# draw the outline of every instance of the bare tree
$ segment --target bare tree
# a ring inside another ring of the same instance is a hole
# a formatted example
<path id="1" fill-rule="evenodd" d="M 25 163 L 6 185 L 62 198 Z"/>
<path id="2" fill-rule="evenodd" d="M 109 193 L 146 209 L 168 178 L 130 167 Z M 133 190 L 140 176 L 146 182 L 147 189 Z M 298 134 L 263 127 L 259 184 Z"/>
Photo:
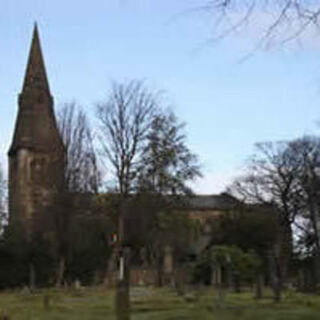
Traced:
<path id="1" fill-rule="evenodd" d="M 60 206 L 55 215 L 55 225 L 57 241 L 57 253 L 59 257 L 59 262 L 56 283 L 58 287 L 64 282 L 68 259 L 70 253 L 72 240 L 70 235 L 72 230 L 71 226 L 76 223 L 78 211 L 75 204 L 75 197 L 80 193 L 97 193 L 99 186 L 100 176 L 97 164 L 97 160 L 93 142 L 92 132 L 86 114 L 74 103 L 70 103 L 65 105 L 58 111 L 57 122 L 58 126 L 65 150 L 65 164 L 64 169 L 65 189 L 60 192 L 61 195 Z"/>
<path id="2" fill-rule="evenodd" d="M 279 143 L 258 144 L 258 154 L 252 158 L 249 166 L 247 175 L 235 181 L 231 189 L 239 197 L 246 202 L 272 205 L 278 213 L 280 227 L 278 244 L 289 244 L 293 227 L 295 231 L 295 237 L 300 244 L 304 244 L 302 251 L 304 255 L 309 253 L 314 259 L 315 263 L 314 265 L 315 269 L 313 283 L 315 288 L 320 279 L 319 269 L 320 263 L 320 203 L 319 199 L 320 193 L 320 142 L 319 137 L 311 136 L 307 136 L 291 141 Z M 270 259 L 275 259 L 278 255 L 273 255 Z M 274 261 L 270 264 L 274 266 L 278 263 Z M 282 279 L 286 273 L 285 269 L 282 273 Z M 280 262 L 281 269 L 285 264 Z M 291 250 L 289 246 L 287 252 Z"/>
<path id="3" fill-rule="evenodd" d="M 97 193 L 99 186 L 99 181 L 100 177 L 97 162 L 96 154 L 93 142 L 92 130 L 91 130 L 88 119 L 83 110 L 74 103 L 67 103 L 59 111 L 57 116 L 58 126 L 66 151 L 66 156 L 65 179 L 66 185 L 69 192 L 90 192 Z"/>
<path id="4" fill-rule="evenodd" d="M 158 95 L 153 93 L 146 88 L 142 82 L 138 81 L 132 81 L 124 84 L 114 83 L 112 87 L 108 101 L 97 106 L 97 116 L 100 123 L 100 129 L 99 140 L 102 152 L 102 158 L 111 169 L 112 174 L 116 181 L 116 189 L 120 196 L 120 205 L 118 223 L 118 239 L 117 254 L 119 258 L 120 268 L 119 280 L 117 288 L 116 303 L 117 315 L 119 319 L 129 319 L 129 281 L 129 253 L 126 244 L 125 216 L 128 214 L 128 197 L 134 190 L 148 135 L 152 124 L 152 120 L 158 109 Z"/>
<path id="5" fill-rule="evenodd" d="M 257 144 L 257 152 L 251 159 L 248 168 L 248 174 L 243 177 L 236 180 L 230 190 L 234 194 L 239 197 L 245 202 L 250 203 L 261 204 L 269 207 L 273 207 L 277 214 L 279 228 L 277 232 L 278 239 L 275 246 L 269 254 L 270 258 L 271 275 L 273 280 L 273 285 L 276 301 L 280 300 L 281 287 L 287 276 L 287 269 L 292 250 L 292 226 L 304 206 L 302 199 L 301 189 L 297 178 L 300 168 L 299 160 L 289 147 L 287 142 L 281 142 L 277 143 L 265 143 Z"/>
<path id="6" fill-rule="evenodd" d="M 298 0 L 240 0 L 204 0 L 201 9 L 210 14 L 214 23 L 214 36 L 217 38 L 225 37 L 242 29 L 250 27 L 251 22 L 255 27 L 256 30 L 258 25 L 260 34 L 258 46 L 267 48 L 277 44 L 282 44 L 294 40 L 301 39 L 309 33 L 317 32 L 319 27 L 320 5 L 318 1 Z"/>
<path id="7" fill-rule="evenodd" d="M 116 181 L 116 189 L 120 196 L 118 231 L 119 242 L 117 247 L 120 261 L 120 280 L 118 284 L 117 297 L 116 301 L 119 319 L 128 319 L 129 315 L 122 311 L 129 310 L 129 260 L 127 247 L 139 243 L 145 243 L 152 232 L 150 226 L 155 223 L 157 213 L 167 207 L 160 198 L 174 195 L 185 194 L 191 192 L 186 182 L 191 181 L 200 175 L 200 171 L 196 156 L 189 149 L 186 144 L 186 137 L 183 131 L 183 124 L 179 123 L 177 119 L 171 111 L 164 109 L 160 94 L 147 89 L 143 82 L 137 80 L 122 84 L 114 83 L 108 101 L 97 106 L 97 114 L 100 125 L 100 132 L 99 139 L 101 146 L 102 154 Z M 133 240 L 139 238 L 141 242 Z"/>
<path id="8" fill-rule="evenodd" d="M 313 282 L 315 288 L 320 279 L 320 208 L 320 139 L 317 137 L 307 136 L 290 142 L 289 148 L 299 162 L 300 166 L 299 173 L 296 178 L 301 189 L 301 195 L 300 199 L 302 203 L 302 208 L 300 216 L 295 222 L 295 226 L 298 228 L 303 239 L 307 239 L 307 245 L 304 249 L 305 252 L 311 252 L 315 259 L 315 273 L 314 271 L 315 278 Z"/>
<path id="9" fill-rule="evenodd" d="M 281 212 L 280 218 L 282 223 L 290 225 L 295 221 L 295 217 L 300 213 L 302 204 L 300 200 L 301 196 L 301 191 L 296 178 L 300 168 L 299 160 L 289 147 L 287 142 L 270 143 L 260 143 L 256 145 L 256 154 L 251 157 L 247 170 L 248 174 L 235 181 L 232 188 L 233 192 L 245 202 L 252 203 L 271 204 L 278 208 Z"/>
<path id="10" fill-rule="evenodd" d="M 137 177 L 138 170 L 145 148 L 147 136 L 152 124 L 152 120 L 158 108 L 158 95 L 150 92 L 146 89 L 142 82 L 138 81 L 133 81 L 123 84 L 113 83 L 110 97 L 107 103 L 97 105 L 97 114 L 100 124 L 100 130 L 99 141 L 102 147 L 103 159 L 107 162 L 107 166 L 111 167 L 112 173 L 116 180 L 116 190 L 122 195 L 126 196 L 133 191 L 134 186 L 134 182 Z"/>

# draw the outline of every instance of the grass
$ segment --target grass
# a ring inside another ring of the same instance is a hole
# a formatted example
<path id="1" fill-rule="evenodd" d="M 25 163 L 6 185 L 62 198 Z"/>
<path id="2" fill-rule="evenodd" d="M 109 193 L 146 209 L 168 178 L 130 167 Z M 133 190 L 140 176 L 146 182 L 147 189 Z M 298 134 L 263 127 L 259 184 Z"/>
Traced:
<path id="1" fill-rule="evenodd" d="M 320 296 L 311 296 L 291 292 L 287 292 L 281 304 L 273 304 L 270 294 L 260 301 L 255 301 L 252 297 L 252 293 L 246 292 L 240 294 L 228 293 L 222 306 L 217 306 L 215 293 L 211 290 L 206 289 L 201 292 L 191 293 L 184 297 L 178 296 L 172 289 L 133 288 L 131 297 L 132 305 L 132 320 L 145 320 L 149 319 L 156 320 L 239 320 L 249 320 L 253 319 L 264 320 L 320 320 Z M 0 293 L 0 310 L 10 316 L 10 320 L 58 320 L 62 319 L 75 320 L 84 320 L 115 319 L 113 307 L 114 291 L 97 288 L 87 288 L 82 290 L 42 290 L 33 294 L 29 294 L 17 291 Z M 45 307 L 45 298 L 49 296 L 49 307 Z"/>

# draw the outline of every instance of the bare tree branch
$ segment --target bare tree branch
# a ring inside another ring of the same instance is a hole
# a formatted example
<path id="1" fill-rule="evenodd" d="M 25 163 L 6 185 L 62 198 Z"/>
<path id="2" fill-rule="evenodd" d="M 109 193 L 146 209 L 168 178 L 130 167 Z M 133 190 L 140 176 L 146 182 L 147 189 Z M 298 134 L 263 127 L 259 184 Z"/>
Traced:
<path id="1" fill-rule="evenodd" d="M 319 31 L 319 27 L 320 5 L 318 1 L 298 0 L 225 0 L 211 0 L 205 2 L 201 7 L 202 10 L 211 14 L 215 28 L 212 36 L 216 39 L 224 38 L 245 28 L 249 28 L 250 24 L 254 27 L 260 26 L 261 34 L 256 45 L 257 48 L 269 48 L 278 45 L 282 45 L 295 40 L 299 40 L 309 32 Z"/>
<path id="2" fill-rule="evenodd" d="M 100 129 L 99 140 L 105 160 L 111 164 L 112 171 L 117 181 L 117 190 L 122 194 L 126 195 L 132 191 L 133 182 L 137 175 L 137 170 L 140 164 L 145 147 L 146 139 L 152 123 L 152 119 L 158 109 L 158 94 L 150 93 L 141 81 L 133 81 L 123 84 L 113 83 L 109 99 L 106 103 L 102 103 L 97 106 L 97 116 L 100 123 Z"/>
<path id="3" fill-rule="evenodd" d="M 58 126 L 66 151 L 65 181 L 69 192 L 92 192 L 96 193 L 98 191 L 100 176 L 97 164 L 96 156 L 91 129 L 86 115 L 83 110 L 74 103 L 65 104 L 58 112 Z"/>

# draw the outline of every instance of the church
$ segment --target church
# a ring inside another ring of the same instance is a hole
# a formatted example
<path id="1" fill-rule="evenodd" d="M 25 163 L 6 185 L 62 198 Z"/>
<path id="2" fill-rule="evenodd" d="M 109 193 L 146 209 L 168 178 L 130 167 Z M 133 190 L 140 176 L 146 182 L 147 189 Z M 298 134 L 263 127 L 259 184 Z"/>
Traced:
<path id="1" fill-rule="evenodd" d="M 35 231 L 44 231 L 45 221 L 53 210 L 58 210 L 59 199 L 64 190 L 64 169 L 66 158 L 66 152 L 57 125 L 54 109 L 54 99 L 51 93 L 40 42 L 38 29 L 35 23 L 32 40 L 22 91 L 18 98 L 18 112 L 12 142 L 8 153 L 9 159 L 9 219 L 11 224 L 23 226 L 28 233 Z M 195 196 L 190 203 L 191 215 L 194 219 L 204 222 L 208 217 L 217 215 L 220 211 L 228 210 L 234 206 L 234 200 L 222 195 L 214 195 L 210 196 Z M 34 230 L 37 226 L 39 221 L 41 230 Z"/>
<path id="2" fill-rule="evenodd" d="M 18 109 L 14 132 L 8 155 L 9 159 L 9 225 L 20 232 L 28 240 L 34 239 L 38 236 L 44 236 L 55 242 L 55 231 L 59 219 L 63 219 L 64 211 L 63 198 L 66 194 L 64 173 L 66 164 L 66 151 L 58 129 L 54 108 L 54 99 L 51 93 L 40 42 L 37 25 L 35 25 L 22 90 L 18 98 Z M 210 231 L 207 222 L 220 214 L 231 210 L 238 204 L 237 200 L 227 195 L 194 196 L 190 199 L 187 206 L 182 209 L 194 220 L 199 222 L 203 229 L 203 235 L 193 246 L 196 253 L 204 249 L 208 243 Z M 155 283 L 156 275 L 153 269 L 148 273 L 138 268 L 132 271 L 132 278 L 134 283 L 146 282 Z M 173 265 L 172 250 L 168 249 L 164 260 L 166 264 L 165 269 L 170 275 L 173 271 Z M 73 195 L 74 199 L 84 198 L 84 194 L 77 196 Z M 92 205 L 85 205 L 90 212 Z M 89 194 L 90 199 L 94 198 Z"/>

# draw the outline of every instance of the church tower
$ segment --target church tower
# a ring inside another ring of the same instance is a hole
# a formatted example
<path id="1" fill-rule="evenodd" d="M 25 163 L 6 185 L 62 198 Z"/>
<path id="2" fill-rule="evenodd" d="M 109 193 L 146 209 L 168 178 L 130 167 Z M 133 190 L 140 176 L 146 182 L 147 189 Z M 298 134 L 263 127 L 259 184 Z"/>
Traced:
<path id="1" fill-rule="evenodd" d="M 64 189 L 64 166 L 65 152 L 62 140 L 58 131 L 53 106 L 53 99 L 51 95 L 41 48 L 37 25 L 35 25 L 22 91 L 18 98 L 18 111 L 12 143 L 8 153 L 9 157 L 9 222 L 12 227 L 19 226 L 29 236 L 35 233 L 40 234 L 53 230 L 55 215 L 60 207 L 61 195 Z"/>

